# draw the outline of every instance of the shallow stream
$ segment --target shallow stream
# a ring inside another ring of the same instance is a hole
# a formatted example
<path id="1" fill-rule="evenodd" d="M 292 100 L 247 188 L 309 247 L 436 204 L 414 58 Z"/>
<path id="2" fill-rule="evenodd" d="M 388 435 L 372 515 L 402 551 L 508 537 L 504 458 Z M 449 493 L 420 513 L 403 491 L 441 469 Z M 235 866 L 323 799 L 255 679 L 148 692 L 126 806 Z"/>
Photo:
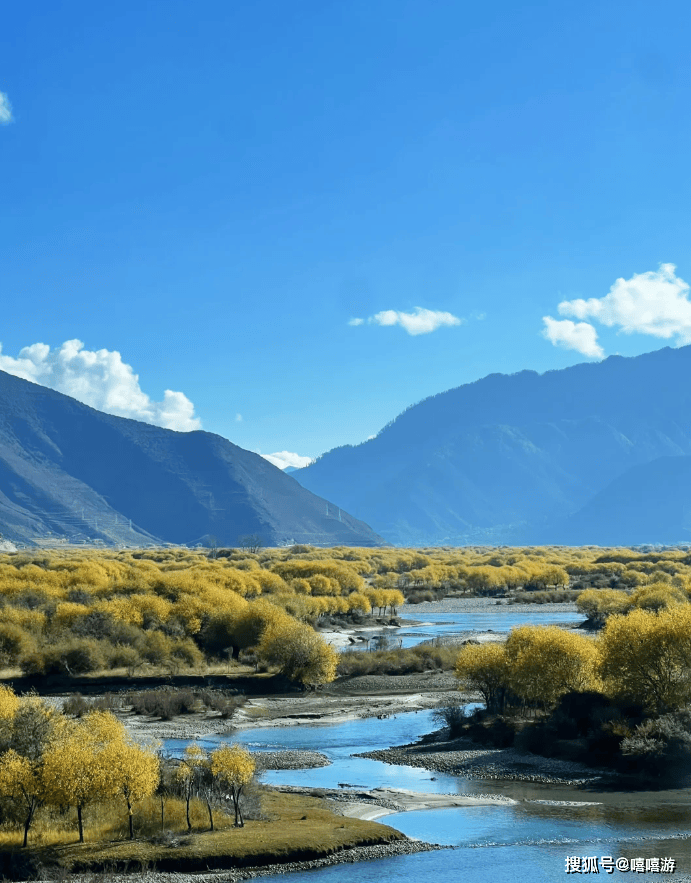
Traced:
<path id="1" fill-rule="evenodd" d="M 370 640 L 380 638 L 388 639 L 392 645 L 408 648 L 425 641 L 430 641 L 437 637 L 446 638 L 456 635 L 467 635 L 474 632 L 486 632 L 507 633 L 512 629 L 527 622 L 534 625 L 546 625 L 551 624 L 570 625 L 582 622 L 585 617 L 576 611 L 574 605 L 550 605 L 548 610 L 536 605 L 527 614 L 524 607 L 505 604 L 485 605 L 474 607 L 469 605 L 455 612 L 437 612 L 440 607 L 444 611 L 444 602 L 440 603 L 422 603 L 406 609 L 406 615 L 424 623 L 420 625 L 408 626 L 402 617 L 402 628 L 363 632 L 363 636 Z M 367 649 L 368 643 L 362 642 L 345 649 Z"/>
<path id="2" fill-rule="evenodd" d="M 229 737 L 246 745 L 252 751 L 291 749 L 320 750 L 332 760 L 331 766 L 308 770 L 267 771 L 262 778 L 268 783 L 337 788 L 341 784 L 369 790 L 380 786 L 426 792 L 474 795 L 492 794 L 520 801 L 515 805 L 475 806 L 393 814 L 380 819 L 411 837 L 455 846 L 459 849 L 382 860 L 375 864 L 378 881 L 413 879 L 418 883 L 436 883 L 458 870 L 469 880 L 491 879 L 495 883 L 553 881 L 563 877 L 566 856 L 610 856 L 614 858 L 675 858 L 680 872 L 691 869 L 691 842 L 684 839 L 691 831 L 691 802 L 687 791 L 613 792 L 515 782 L 474 781 L 412 767 L 396 766 L 350 755 L 388 745 L 407 743 L 436 728 L 430 711 L 404 713 L 386 720 L 368 718 L 334 725 L 306 724 L 292 727 L 252 729 Z M 292 881 L 322 880 L 372 881 L 373 865 L 358 865 L 343 865 L 307 874 L 289 875 Z M 171 739 L 165 746 L 173 753 L 181 753 L 188 742 Z M 200 742 L 211 750 L 226 738 L 216 736 Z M 636 874 L 635 879 L 661 879 L 662 874 Z M 626 879 L 625 874 L 615 869 L 611 879 Z"/>
<path id="3" fill-rule="evenodd" d="M 475 781 L 411 767 L 389 765 L 352 754 L 413 742 L 437 727 L 430 711 L 401 713 L 389 719 L 365 718 L 338 724 L 303 724 L 291 727 L 250 729 L 229 737 L 254 751 L 292 749 L 318 750 L 331 758 L 331 766 L 310 770 L 266 772 L 262 779 L 268 783 L 334 788 L 344 785 L 366 789 L 388 787 L 427 792 L 474 795 L 491 794 L 512 798 L 517 804 L 447 808 L 387 815 L 380 820 L 412 837 L 457 848 L 380 860 L 375 863 L 345 864 L 311 872 L 283 875 L 293 883 L 356 883 L 413 880 L 417 883 L 440 883 L 447 880 L 490 881 L 494 883 L 551 883 L 564 877 L 567 857 L 596 857 L 599 879 L 672 880 L 691 871 L 691 833 L 691 796 L 687 790 L 624 792 L 516 782 Z M 608 874 L 600 858 L 633 860 L 674 859 L 677 874 L 614 870 Z M 475 627 L 448 621 L 455 632 L 470 630 L 485 622 L 496 631 L 507 630 L 520 622 L 539 622 L 542 618 L 517 614 L 519 622 L 512 622 L 509 607 L 501 621 L 496 615 L 504 610 L 474 613 Z M 181 753 L 188 742 L 171 739 L 165 747 L 173 753 Z M 211 737 L 200 742 L 211 750 L 227 737 Z M 566 611 L 557 619 L 568 622 L 570 611 Z M 433 615 L 429 620 L 442 621 L 442 615 Z"/>

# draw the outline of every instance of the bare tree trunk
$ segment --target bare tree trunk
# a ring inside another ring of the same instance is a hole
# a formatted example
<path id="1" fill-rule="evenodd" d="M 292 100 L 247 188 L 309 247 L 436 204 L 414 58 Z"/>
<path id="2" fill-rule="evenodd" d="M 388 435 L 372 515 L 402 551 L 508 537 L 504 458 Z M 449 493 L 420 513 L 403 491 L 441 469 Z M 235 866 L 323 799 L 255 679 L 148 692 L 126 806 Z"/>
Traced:
<path id="1" fill-rule="evenodd" d="M 244 821 L 241 810 L 240 802 L 242 787 L 233 786 L 231 792 L 235 814 L 235 827 L 244 827 Z"/>
<path id="2" fill-rule="evenodd" d="M 214 832 L 214 824 L 212 811 L 211 800 L 210 796 L 207 796 L 206 801 L 210 824 L 210 830 Z"/>
<path id="3" fill-rule="evenodd" d="M 77 808 L 78 822 L 79 840 L 80 844 L 84 842 L 83 826 L 82 811 L 82 805 L 78 805 Z"/>
<path id="4" fill-rule="evenodd" d="M 28 838 L 28 834 L 29 830 L 33 817 L 36 806 L 36 802 L 32 800 L 24 825 L 23 848 L 27 848 Z"/>
<path id="5" fill-rule="evenodd" d="M 238 788 L 237 797 L 237 803 L 239 819 L 239 826 L 244 828 L 244 818 L 242 812 L 241 806 L 241 802 L 242 786 Z"/>
<path id="6" fill-rule="evenodd" d="M 131 803 L 129 797 L 126 799 L 128 811 L 129 833 L 129 839 L 132 840 L 134 839 L 133 824 L 133 817 Z"/>

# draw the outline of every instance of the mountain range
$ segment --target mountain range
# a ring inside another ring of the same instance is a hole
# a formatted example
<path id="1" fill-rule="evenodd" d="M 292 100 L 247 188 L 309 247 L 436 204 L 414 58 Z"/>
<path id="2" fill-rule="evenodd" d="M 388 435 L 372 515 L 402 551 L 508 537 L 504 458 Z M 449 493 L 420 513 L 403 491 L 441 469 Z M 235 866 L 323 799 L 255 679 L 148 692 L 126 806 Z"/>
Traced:
<path id="1" fill-rule="evenodd" d="M 244 535 L 257 535 L 265 545 L 308 543 L 319 545 L 380 545 L 384 541 L 367 526 L 330 502 L 315 495 L 266 460 L 217 435 L 201 431 L 182 433 L 99 412 L 65 395 L 0 371 L 0 534 L 13 542 L 64 541 L 135 545 L 154 543 L 238 545 Z"/>
<path id="2" fill-rule="evenodd" d="M 244 535 L 255 534 L 266 544 L 364 545 L 563 544 L 629 545 L 691 543 L 691 345 L 630 358 L 617 357 L 545 373 L 496 374 L 436 395 L 410 407 L 366 443 L 330 450 L 309 466 L 286 474 L 261 457 L 209 432 L 181 433 L 99 412 L 65 395 L 0 371 L 0 534 L 15 542 L 66 540 L 138 545 L 163 542 L 237 545 Z"/>
<path id="3" fill-rule="evenodd" d="M 373 438 L 359 445 L 335 448 L 293 475 L 305 488 L 336 501 L 395 545 L 528 544 L 598 544 L 689 543 L 691 534 L 691 346 L 676 349 L 666 348 L 633 358 L 615 357 L 540 374 L 529 370 L 511 375 L 494 374 L 429 398 L 407 409 Z"/>

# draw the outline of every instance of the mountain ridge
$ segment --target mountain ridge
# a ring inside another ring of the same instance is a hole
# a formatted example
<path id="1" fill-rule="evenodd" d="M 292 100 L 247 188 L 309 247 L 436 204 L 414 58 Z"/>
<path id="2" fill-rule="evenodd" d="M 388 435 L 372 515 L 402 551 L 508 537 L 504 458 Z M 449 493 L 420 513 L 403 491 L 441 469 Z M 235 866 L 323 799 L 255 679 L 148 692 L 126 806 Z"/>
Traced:
<path id="1" fill-rule="evenodd" d="M 259 534 L 268 545 L 296 542 L 336 545 L 379 545 L 384 541 L 367 526 L 343 511 L 339 520 L 327 514 L 329 505 L 265 459 L 217 435 L 199 430 L 183 433 L 100 412 L 66 395 L 0 371 L 0 531 L 12 540 L 32 541 L 37 535 L 67 538 L 71 535 L 110 543 L 191 542 L 212 537 L 222 545 L 235 545 L 243 534 Z"/>
<path id="2" fill-rule="evenodd" d="M 568 543 L 567 519 L 574 515 L 616 478 L 634 467 L 660 458 L 691 455 L 691 393 L 680 379 L 691 374 L 691 346 L 676 349 L 666 348 L 636 357 L 612 356 L 598 363 L 586 363 L 548 372 L 522 371 L 512 375 L 494 374 L 428 398 L 406 409 L 374 438 L 356 446 L 335 448 L 293 475 L 307 488 L 338 500 L 349 511 L 373 525 L 378 532 L 396 545 L 547 542 L 558 536 Z M 647 532 L 641 522 L 630 543 L 647 542 L 638 534 Z"/>

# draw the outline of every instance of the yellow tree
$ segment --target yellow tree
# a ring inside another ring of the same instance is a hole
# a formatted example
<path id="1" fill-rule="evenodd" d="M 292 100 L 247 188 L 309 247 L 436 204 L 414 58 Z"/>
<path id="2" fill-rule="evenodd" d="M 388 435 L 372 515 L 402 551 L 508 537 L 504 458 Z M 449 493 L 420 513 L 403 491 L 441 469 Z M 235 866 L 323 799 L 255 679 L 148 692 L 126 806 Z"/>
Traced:
<path id="1" fill-rule="evenodd" d="M 160 767 L 159 758 L 154 751 L 136 745 L 126 732 L 123 725 L 122 731 L 106 748 L 103 760 L 108 766 L 113 785 L 124 799 L 127 807 L 130 840 L 134 838 L 133 821 L 133 804 L 150 796 L 156 791 L 160 777 Z"/>
<path id="2" fill-rule="evenodd" d="M 658 612 L 675 605 L 688 603 L 688 598 L 683 590 L 668 583 L 657 582 L 637 589 L 630 597 L 630 606 L 654 612 Z"/>
<path id="3" fill-rule="evenodd" d="M 465 580 L 467 587 L 473 591 L 478 592 L 488 591 L 499 588 L 504 584 L 504 578 L 499 568 L 488 566 L 475 567 L 470 569 Z"/>
<path id="4" fill-rule="evenodd" d="M 599 638 L 600 663 L 599 669 L 609 695 L 638 701 L 650 710 L 660 713 L 674 710 L 691 701 L 691 605 L 677 605 L 656 613 L 639 609 L 632 610 L 628 615 L 610 617 Z"/>
<path id="5" fill-rule="evenodd" d="M 347 597 L 348 610 L 358 610 L 365 613 L 370 609 L 369 601 L 364 594 L 357 592 L 352 592 Z"/>
<path id="6" fill-rule="evenodd" d="M 513 630 L 506 641 L 506 655 L 509 673 L 509 685 L 512 691 L 525 702 L 549 707 L 555 704 L 561 695 L 573 691 L 582 691 L 592 687 L 597 654 L 594 642 L 585 637 L 565 631 L 555 626 L 541 627 L 525 625 Z"/>
<path id="7" fill-rule="evenodd" d="M 248 605 L 242 613 L 234 622 L 232 628 L 232 635 L 233 657 L 237 658 L 240 649 L 252 647 L 258 644 L 262 634 L 269 624 L 286 615 L 272 604 L 261 599 Z"/>
<path id="8" fill-rule="evenodd" d="M 386 597 L 386 590 L 382 589 L 376 589 L 368 588 L 362 594 L 369 600 L 372 616 L 374 613 L 376 608 L 378 608 L 380 612 L 387 606 Z"/>
<path id="9" fill-rule="evenodd" d="M 547 585 L 550 585 L 566 587 L 569 585 L 570 580 L 568 572 L 564 568 L 554 565 L 544 568 L 543 577 Z"/>
<path id="10" fill-rule="evenodd" d="M 268 664 L 276 666 L 289 679 L 312 687 L 335 680 L 338 661 L 337 652 L 318 634 L 308 626 L 287 618 L 268 625 L 259 644 L 258 653 Z"/>
<path id="11" fill-rule="evenodd" d="M 110 772 L 107 749 L 118 736 L 122 724 L 109 712 L 91 712 L 79 720 L 57 719 L 53 731 L 52 737 L 43 755 L 43 777 L 46 799 L 53 804 L 77 807 L 79 842 L 84 842 L 83 821 L 83 810 L 90 802 L 115 796 L 116 790 Z"/>
<path id="12" fill-rule="evenodd" d="M 460 653 L 456 661 L 455 672 L 460 688 L 479 692 L 482 696 L 489 712 L 498 712 L 503 710 L 508 682 L 508 672 L 505 648 L 501 643 L 486 643 L 478 645 L 467 644 Z"/>
<path id="13" fill-rule="evenodd" d="M 43 780 L 40 761 L 34 761 L 20 755 L 15 750 L 11 749 L 0 756 L 0 791 L 4 796 L 21 800 L 25 813 L 23 843 L 23 847 L 27 847 L 28 833 L 36 810 L 44 798 Z"/>
<path id="14" fill-rule="evenodd" d="M 391 608 L 391 612 L 395 615 L 397 607 L 405 603 L 404 595 L 398 590 L 392 589 L 394 590 L 383 590 L 382 595 L 382 600 L 384 601 L 385 609 L 387 605 Z"/>
<path id="15" fill-rule="evenodd" d="M 576 600 L 577 609 L 592 622 L 598 624 L 602 624 L 610 616 L 627 612 L 631 605 L 631 600 L 628 594 L 624 591 L 609 589 L 588 589 L 581 593 Z"/>
<path id="16" fill-rule="evenodd" d="M 0 686 L 0 723 L 13 719 L 20 705 L 20 701 L 12 689 L 6 686 Z"/>
<path id="17" fill-rule="evenodd" d="M 207 755 L 199 745 L 193 743 L 186 748 L 184 755 L 175 771 L 175 780 L 182 791 L 186 804 L 186 818 L 188 833 L 192 828 L 190 814 L 190 802 L 192 797 L 198 791 L 200 778 L 203 773 L 203 769 L 207 764 Z"/>
<path id="18" fill-rule="evenodd" d="M 310 585 L 312 594 L 317 595 L 332 595 L 340 593 L 340 584 L 336 580 L 322 574 L 317 574 L 310 577 L 308 581 Z"/>
<path id="19" fill-rule="evenodd" d="M 244 822 L 241 807 L 241 798 L 244 787 L 251 781 L 255 771 L 255 763 L 249 751 L 238 745 L 227 746 L 227 745 L 213 752 L 211 756 L 211 768 L 215 779 L 223 786 L 229 789 L 233 802 L 236 827 L 244 827 Z"/>

